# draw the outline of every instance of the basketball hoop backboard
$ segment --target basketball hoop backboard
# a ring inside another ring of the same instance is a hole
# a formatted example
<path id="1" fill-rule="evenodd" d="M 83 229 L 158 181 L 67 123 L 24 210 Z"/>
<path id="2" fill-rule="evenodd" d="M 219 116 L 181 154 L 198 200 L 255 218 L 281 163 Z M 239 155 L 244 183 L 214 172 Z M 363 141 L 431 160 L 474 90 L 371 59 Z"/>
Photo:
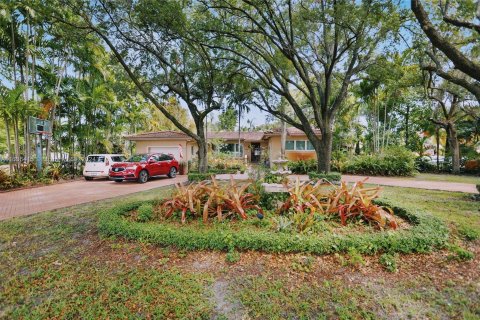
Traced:
<path id="1" fill-rule="evenodd" d="M 35 117 L 29 117 L 28 127 L 29 131 L 29 133 L 34 134 L 39 134 L 46 135 L 51 134 L 52 130 L 51 123 L 51 121 L 37 118 Z"/>

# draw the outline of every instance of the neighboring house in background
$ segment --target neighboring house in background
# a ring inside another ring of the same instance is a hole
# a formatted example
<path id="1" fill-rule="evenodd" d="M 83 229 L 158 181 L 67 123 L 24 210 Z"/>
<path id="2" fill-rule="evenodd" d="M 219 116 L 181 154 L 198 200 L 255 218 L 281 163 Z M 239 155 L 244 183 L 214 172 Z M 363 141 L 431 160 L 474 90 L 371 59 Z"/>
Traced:
<path id="1" fill-rule="evenodd" d="M 207 139 L 215 143 L 210 145 L 210 148 L 219 148 L 221 152 L 230 153 L 237 157 L 246 158 L 249 163 L 257 163 L 268 156 L 269 161 L 280 158 L 281 152 L 281 129 L 274 130 L 247 132 L 239 132 L 232 131 L 210 132 L 207 135 Z M 195 141 L 183 132 L 173 131 L 160 131 L 158 132 L 144 133 L 126 136 L 125 139 L 136 143 L 136 153 L 164 153 L 173 154 L 178 161 L 188 161 L 193 159 L 196 155 L 198 149 Z M 287 131 L 285 154 L 288 160 L 299 160 L 316 159 L 316 154 L 312 145 L 308 140 L 304 132 L 296 128 L 290 127 Z M 315 131 L 320 137 L 320 130 Z"/>

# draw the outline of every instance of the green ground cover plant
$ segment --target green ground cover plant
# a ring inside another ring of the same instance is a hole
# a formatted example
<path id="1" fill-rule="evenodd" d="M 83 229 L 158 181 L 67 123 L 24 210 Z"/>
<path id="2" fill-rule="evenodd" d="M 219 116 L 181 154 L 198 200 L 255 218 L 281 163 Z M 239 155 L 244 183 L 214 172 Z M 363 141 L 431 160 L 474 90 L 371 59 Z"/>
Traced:
<path id="1" fill-rule="evenodd" d="M 269 252 L 308 252 L 316 254 L 324 254 L 338 252 L 345 252 L 351 248 L 355 248 L 359 253 L 372 254 L 379 252 L 426 252 L 446 246 L 449 234 L 447 228 L 440 220 L 427 214 L 394 206 L 393 203 L 382 203 L 382 205 L 390 205 L 396 214 L 410 223 L 411 227 L 404 230 L 361 233 L 353 232 L 346 234 L 338 234 L 334 232 L 326 232 L 315 234 L 295 234 L 276 232 L 268 228 L 258 227 L 250 223 L 257 218 L 248 219 L 235 224 L 223 223 L 204 224 L 199 222 L 186 224 L 181 227 L 177 224 L 166 221 L 145 223 L 130 221 L 124 217 L 129 212 L 139 207 L 144 202 L 131 202 L 106 210 L 100 214 L 99 223 L 99 232 L 105 236 L 119 236 L 134 240 L 138 240 L 164 246 L 173 246 L 181 249 L 194 250 L 220 250 L 224 251 L 234 248 L 238 250 L 255 250 Z"/>

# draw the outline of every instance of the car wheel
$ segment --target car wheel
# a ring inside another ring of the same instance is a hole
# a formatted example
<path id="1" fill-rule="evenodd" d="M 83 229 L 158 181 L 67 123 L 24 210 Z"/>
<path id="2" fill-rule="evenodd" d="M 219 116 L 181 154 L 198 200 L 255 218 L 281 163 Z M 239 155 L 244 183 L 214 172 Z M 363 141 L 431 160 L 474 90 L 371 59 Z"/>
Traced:
<path id="1" fill-rule="evenodd" d="M 93 180 L 93 177 L 89 177 L 85 176 L 84 178 L 86 179 L 84 180 L 91 181 Z"/>
<path id="2" fill-rule="evenodd" d="M 175 178 L 177 174 L 177 171 L 175 167 L 172 167 L 170 170 L 169 174 L 168 175 L 169 178 Z"/>
<path id="3" fill-rule="evenodd" d="M 142 172 L 141 170 L 139 174 L 138 181 L 140 183 L 146 183 L 148 179 L 148 172 L 146 170 L 142 170 Z"/>
<path id="4" fill-rule="evenodd" d="M 115 179 L 117 180 L 113 180 L 118 183 L 120 183 L 124 181 L 121 179 Z"/>

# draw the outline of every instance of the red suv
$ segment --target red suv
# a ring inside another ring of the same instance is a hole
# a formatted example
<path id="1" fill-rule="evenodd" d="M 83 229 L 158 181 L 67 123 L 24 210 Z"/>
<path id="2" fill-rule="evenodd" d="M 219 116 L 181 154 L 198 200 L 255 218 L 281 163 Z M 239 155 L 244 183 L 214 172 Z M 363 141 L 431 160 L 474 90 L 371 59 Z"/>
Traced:
<path id="1" fill-rule="evenodd" d="M 178 171 L 179 165 L 177 160 L 171 155 L 159 153 L 153 154 L 141 154 L 132 156 L 131 158 L 124 162 L 118 163 L 114 163 L 111 167 L 109 173 L 109 179 L 117 182 L 121 182 L 124 180 L 135 180 L 141 183 L 145 183 L 149 178 L 153 176 L 166 175 L 171 178 L 175 177 Z"/>

